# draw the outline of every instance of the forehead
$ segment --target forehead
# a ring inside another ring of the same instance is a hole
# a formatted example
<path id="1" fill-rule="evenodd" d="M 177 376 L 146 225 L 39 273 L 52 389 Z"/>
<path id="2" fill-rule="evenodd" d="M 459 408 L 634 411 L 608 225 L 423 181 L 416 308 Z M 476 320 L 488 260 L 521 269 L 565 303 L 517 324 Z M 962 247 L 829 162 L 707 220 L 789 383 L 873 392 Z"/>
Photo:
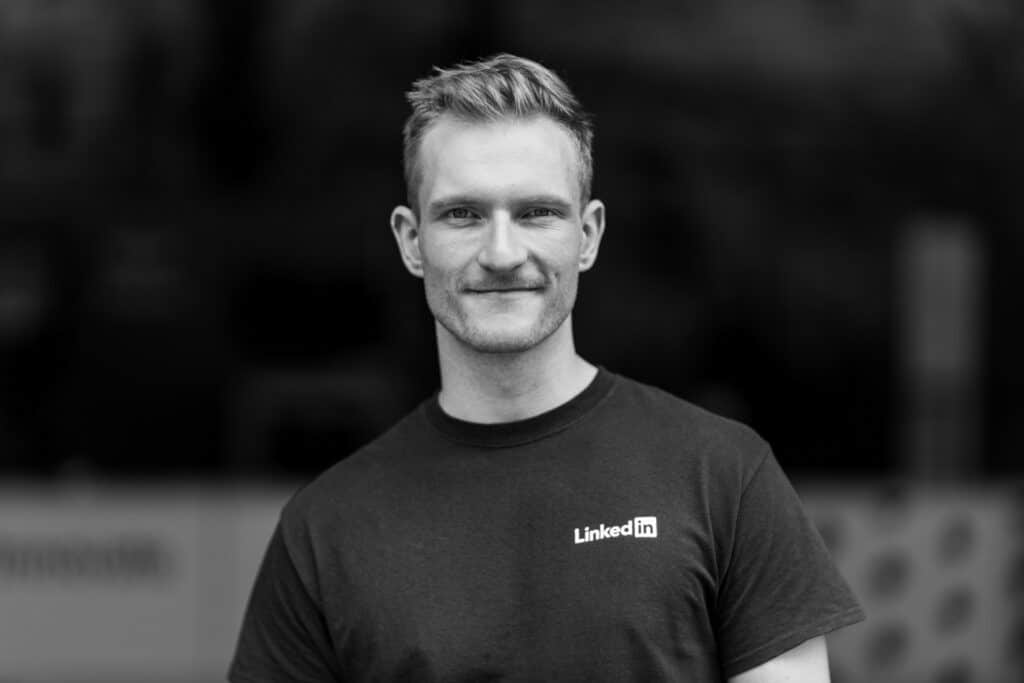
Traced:
<path id="1" fill-rule="evenodd" d="M 578 168 L 576 147 L 570 132 L 564 127 L 547 116 L 536 116 L 524 119 L 511 118 L 494 121 L 469 121 L 444 114 L 429 128 L 423 138 L 419 155 L 421 175 L 420 201 L 425 203 L 438 196 L 452 194 L 478 194 L 482 196 L 498 196 L 519 192 L 563 195 L 568 202 L 575 202 L 578 197 Z"/>

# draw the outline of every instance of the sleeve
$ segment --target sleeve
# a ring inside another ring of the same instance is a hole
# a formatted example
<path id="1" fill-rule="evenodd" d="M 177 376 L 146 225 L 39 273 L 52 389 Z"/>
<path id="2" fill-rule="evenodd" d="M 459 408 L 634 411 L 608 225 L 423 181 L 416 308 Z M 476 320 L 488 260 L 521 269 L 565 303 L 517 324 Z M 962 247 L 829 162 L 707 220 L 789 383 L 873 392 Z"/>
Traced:
<path id="1" fill-rule="evenodd" d="M 271 683 L 300 682 L 319 683 L 342 680 L 322 611 L 303 582 L 289 553 L 279 524 L 272 535 L 248 602 L 235 652 L 227 677 L 231 683 Z"/>
<path id="2" fill-rule="evenodd" d="M 804 511 L 797 495 L 769 449 L 741 494 L 733 528 L 731 551 L 720 577 L 716 609 L 720 660 L 725 677 L 736 675 L 768 661 L 807 640 L 864 619 L 865 615 L 851 589 L 840 574 L 817 531 Z"/>

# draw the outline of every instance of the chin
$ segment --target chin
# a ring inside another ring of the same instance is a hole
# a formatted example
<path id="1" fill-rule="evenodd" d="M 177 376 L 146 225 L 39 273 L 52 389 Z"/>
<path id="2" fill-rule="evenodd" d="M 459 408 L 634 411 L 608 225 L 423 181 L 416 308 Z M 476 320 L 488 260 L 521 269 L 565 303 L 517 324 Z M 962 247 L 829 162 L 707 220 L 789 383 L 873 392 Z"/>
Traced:
<path id="1" fill-rule="evenodd" d="M 521 353 L 534 348 L 546 340 L 559 326 L 552 320 L 537 319 L 519 320 L 493 320 L 487 321 L 476 321 L 477 324 L 466 324 L 467 320 L 459 321 L 463 324 L 447 326 L 450 333 L 462 343 L 478 352 L 485 353 Z"/>
<path id="2" fill-rule="evenodd" d="M 526 352 L 543 343 L 556 332 L 568 316 L 568 312 L 564 315 L 515 315 L 495 316 L 453 315 L 451 310 L 442 309 L 441 315 L 434 311 L 436 320 L 449 335 L 465 346 L 479 353 L 505 354 Z"/>
<path id="3" fill-rule="evenodd" d="M 540 334 L 537 330 L 516 331 L 502 330 L 474 330 L 457 335 L 461 341 L 478 352 L 487 353 L 516 353 L 528 351 L 538 345 L 547 335 Z"/>

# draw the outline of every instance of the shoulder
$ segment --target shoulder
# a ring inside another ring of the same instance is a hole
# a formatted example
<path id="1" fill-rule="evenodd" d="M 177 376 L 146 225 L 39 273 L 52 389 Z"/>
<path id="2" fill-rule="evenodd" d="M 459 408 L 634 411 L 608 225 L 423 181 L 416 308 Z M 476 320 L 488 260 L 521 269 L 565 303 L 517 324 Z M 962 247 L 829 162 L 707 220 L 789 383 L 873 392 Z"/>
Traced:
<path id="1" fill-rule="evenodd" d="M 297 490 L 285 504 L 281 513 L 281 526 L 287 542 L 295 542 L 311 535 L 318 535 L 359 510 L 385 501 L 392 491 L 391 483 L 399 470 L 402 457 L 409 450 L 408 446 L 419 438 L 423 420 L 419 405 L 381 435 L 325 470 Z"/>
<path id="2" fill-rule="evenodd" d="M 631 430 L 648 440 L 655 439 L 671 445 L 673 451 L 707 469 L 708 473 L 717 473 L 737 478 L 741 484 L 747 481 L 770 453 L 770 446 L 760 434 L 748 425 L 715 413 L 656 386 L 619 375 L 611 402 L 615 413 L 623 423 L 622 428 Z"/>

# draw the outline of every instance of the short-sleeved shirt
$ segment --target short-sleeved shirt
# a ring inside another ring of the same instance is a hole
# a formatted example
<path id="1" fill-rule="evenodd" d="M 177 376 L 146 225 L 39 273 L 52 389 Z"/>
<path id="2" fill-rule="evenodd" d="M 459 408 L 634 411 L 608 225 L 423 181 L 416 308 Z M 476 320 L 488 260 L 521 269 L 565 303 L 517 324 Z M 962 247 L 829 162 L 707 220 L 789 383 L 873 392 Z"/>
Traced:
<path id="1" fill-rule="evenodd" d="M 720 681 L 774 658 L 806 640 L 863 619 L 865 614 L 834 564 L 768 445 L 753 430 L 661 391 L 601 368 L 591 384 L 569 402 L 533 418 L 502 424 L 469 423 L 445 414 L 434 395 L 376 440 L 342 460 L 297 492 L 283 509 L 253 588 L 229 676 L 234 683 L 297 681 Z"/>

